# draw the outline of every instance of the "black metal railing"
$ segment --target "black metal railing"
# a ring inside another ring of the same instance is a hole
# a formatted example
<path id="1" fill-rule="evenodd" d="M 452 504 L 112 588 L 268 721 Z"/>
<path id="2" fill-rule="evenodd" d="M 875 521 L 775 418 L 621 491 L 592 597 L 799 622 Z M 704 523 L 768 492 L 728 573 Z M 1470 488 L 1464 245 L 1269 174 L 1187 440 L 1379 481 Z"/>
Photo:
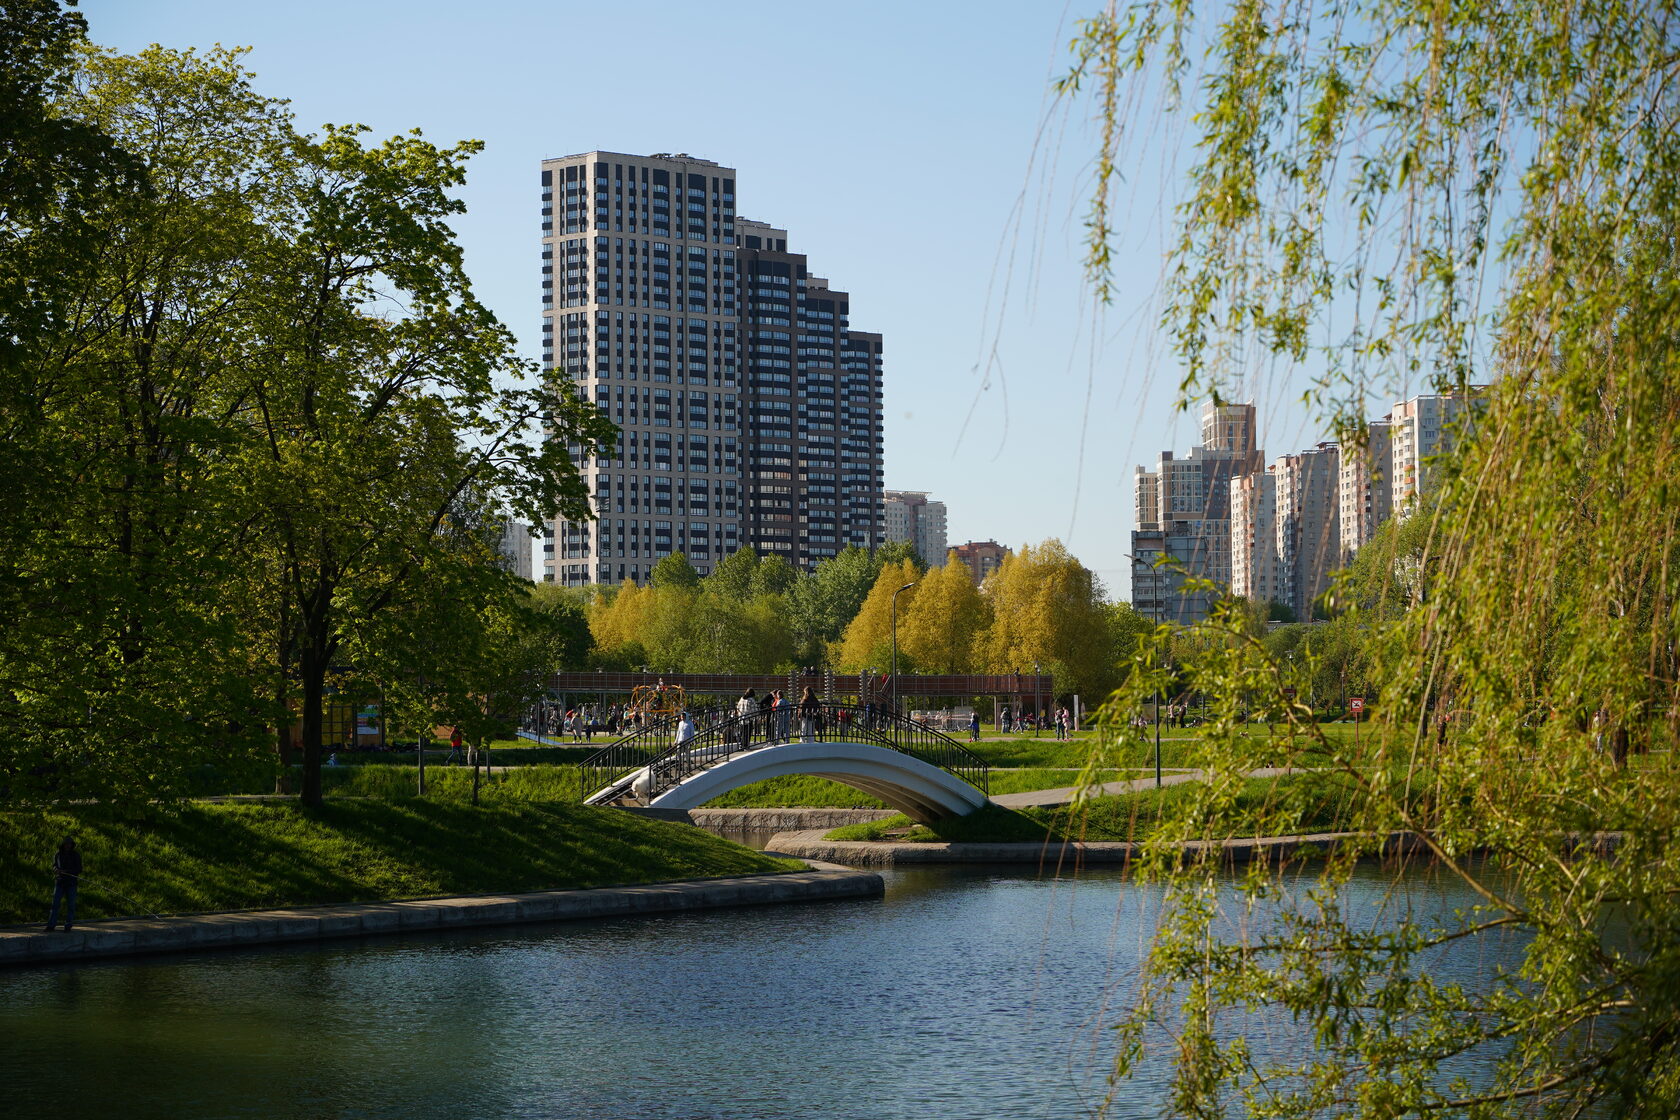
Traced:
<path id="1" fill-rule="evenodd" d="M 644 767 L 649 771 L 646 787 L 634 791 L 651 801 L 693 775 L 744 753 L 785 742 L 865 742 L 893 749 L 944 770 L 989 795 L 989 776 L 985 760 L 956 740 L 910 717 L 871 707 L 824 703 L 808 716 L 795 708 L 718 718 L 700 727 L 685 743 L 677 744 L 678 719 L 664 719 L 615 742 L 581 762 L 584 801 L 605 805 L 631 792 L 631 782 Z"/>

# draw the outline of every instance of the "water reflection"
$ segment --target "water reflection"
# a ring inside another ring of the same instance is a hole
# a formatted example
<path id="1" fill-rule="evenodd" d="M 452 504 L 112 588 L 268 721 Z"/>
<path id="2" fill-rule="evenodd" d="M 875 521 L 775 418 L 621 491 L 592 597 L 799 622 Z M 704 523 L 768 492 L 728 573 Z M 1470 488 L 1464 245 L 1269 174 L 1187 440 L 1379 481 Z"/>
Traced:
<path id="1" fill-rule="evenodd" d="M 1090 1116 L 1108 1089 L 1109 1025 L 1128 1000 L 1153 923 L 1156 895 L 1105 869 L 1058 881 L 1013 868 L 939 868 L 891 871 L 886 899 L 418 936 L 0 974 L 0 1114 L 149 1117 L 365 1117 L 914 1118 Z M 1112 1116 L 1160 1116 L 1161 1073 L 1127 1086 Z M 1451 893 L 1425 886 L 1435 904 L 1455 904 Z M 1364 886 L 1374 904 L 1385 881 L 1376 875 Z"/>

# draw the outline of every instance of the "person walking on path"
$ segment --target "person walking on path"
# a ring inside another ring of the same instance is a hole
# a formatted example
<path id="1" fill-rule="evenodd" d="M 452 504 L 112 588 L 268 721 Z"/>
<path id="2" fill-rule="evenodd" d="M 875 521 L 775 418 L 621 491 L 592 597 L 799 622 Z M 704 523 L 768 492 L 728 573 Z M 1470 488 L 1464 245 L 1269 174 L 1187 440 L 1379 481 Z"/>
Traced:
<path id="1" fill-rule="evenodd" d="M 677 730 L 676 741 L 676 746 L 680 748 L 685 746 L 696 735 L 696 727 L 689 713 L 685 710 L 681 715 Z"/>
<path id="2" fill-rule="evenodd" d="M 462 751 L 464 740 L 463 734 L 459 726 L 452 728 L 450 739 L 451 750 L 446 760 L 446 764 L 453 765 L 462 760 L 463 756 Z"/>
<path id="3" fill-rule="evenodd" d="M 980 738 L 981 723 L 977 710 L 971 714 L 969 725 L 970 737 L 970 742 L 977 742 Z"/>
<path id="4" fill-rule="evenodd" d="M 812 686 L 806 685 L 798 706 L 801 722 L 802 742 L 815 742 L 816 723 L 820 715 L 820 702 Z"/>
<path id="5" fill-rule="evenodd" d="M 61 843 L 53 858 L 52 866 L 55 877 L 54 889 L 47 931 L 52 931 L 57 924 L 61 902 L 66 905 L 64 931 L 71 931 L 75 920 L 76 904 L 79 882 L 82 872 L 82 860 L 73 838 L 66 837 Z"/>

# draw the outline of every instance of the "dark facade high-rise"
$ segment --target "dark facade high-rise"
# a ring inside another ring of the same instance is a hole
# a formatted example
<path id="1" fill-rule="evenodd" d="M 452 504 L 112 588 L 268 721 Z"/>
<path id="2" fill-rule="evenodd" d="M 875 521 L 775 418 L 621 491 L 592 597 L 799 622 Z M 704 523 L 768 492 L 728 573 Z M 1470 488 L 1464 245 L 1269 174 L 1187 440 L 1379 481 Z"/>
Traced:
<path id="1" fill-rule="evenodd" d="M 544 365 L 561 367 L 623 430 L 615 458 L 578 459 L 594 501 L 596 522 L 556 522 L 545 544 L 543 579 L 572 584 L 644 580 L 660 557 L 682 550 L 702 573 L 744 544 L 807 568 L 849 544 L 874 546 L 882 541 L 882 365 L 880 336 L 849 330 L 849 298 L 809 272 L 805 256 L 789 251 L 786 231 L 736 218 L 736 171 L 691 156 L 590 152 L 542 162 Z"/>

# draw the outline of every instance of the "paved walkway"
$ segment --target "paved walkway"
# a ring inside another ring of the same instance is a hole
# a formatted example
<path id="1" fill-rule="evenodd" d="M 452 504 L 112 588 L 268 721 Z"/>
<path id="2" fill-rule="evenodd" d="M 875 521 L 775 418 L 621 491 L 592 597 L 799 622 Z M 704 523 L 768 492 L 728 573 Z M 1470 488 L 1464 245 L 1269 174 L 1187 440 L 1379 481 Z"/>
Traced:
<path id="1" fill-rule="evenodd" d="M 93 922 L 77 925 L 73 931 L 46 933 L 38 926 L 0 928 L 0 966 L 84 960 L 88 959 L 428 930 L 571 920 L 777 903 L 881 897 L 885 887 L 879 874 L 819 862 L 806 871 L 616 887 L 338 905 Z"/>
<path id="2" fill-rule="evenodd" d="M 1060 787 L 1052 789 L 997 795 L 990 798 L 993 803 L 1006 808 L 1051 807 L 1069 804 L 1082 798 L 1079 787 Z M 1102 783 L 1088 788 L 1082 797 L 1122 795 L 1152 789 L 1155 785 L 1155 777 L 1151 774 L 1142 778 Z M 1203 779 L 1205 772 L 1200 770 L 1176 770 L 1171 772 L 1163 771 L 1161 785 L 1165 787 Z M 1248 772 L 1248 778 L 1273 778 L 1301 771 L 1287 768 L 1262 768 Z"/>

